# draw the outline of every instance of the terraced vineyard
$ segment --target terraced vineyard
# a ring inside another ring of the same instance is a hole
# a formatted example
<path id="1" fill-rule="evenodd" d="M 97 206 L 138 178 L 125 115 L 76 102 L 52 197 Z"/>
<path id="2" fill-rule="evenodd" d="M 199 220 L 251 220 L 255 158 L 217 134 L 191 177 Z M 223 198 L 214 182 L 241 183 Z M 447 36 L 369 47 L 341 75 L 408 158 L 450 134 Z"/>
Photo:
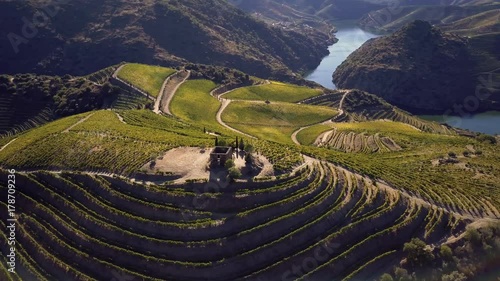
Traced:
<path id="1" fill-rule="evenodd" d="M 454 131 L 446 126 L 437 123 L 424 120 L 412 115 L 411 114 L 391 105 L 380 98 L 371 94 L 357 90 L 349 90 L 343 102 L 343 109 L 345 113 L 342 119 L 337 121 L 356 122 L 361 122 L 377 120 L 389 120 L 407 124 L 425 132 L 430 132 L 444 134 L 454 134 Z M 327 94 L 312 98 L 304 101 L 304 103 L 314 105 L 329 106 L 333 108 L 339 108 L 342 97 L 340 92 Z"/>
<path id="2" fill-rule="evenodd" d="M 429 208 L 410 199 L 399 192 L 373 184 L 370 180 L 324 162 L 312 161 L 309 165 L 292 174 L 273 181 L 262 181 L 257 184 L 245 183 L 215 184 L 216 188 L 200 195 L 206 184 L 179 186 L 143 186 L 118 178 L 88 174 L 35 172 L 18 174 L 17 181 L 20 187 L 17 194 L 19 234 L 17 247 L 20 266 L 13 280 L 110 280 L 116 276 L 152 280 L 204 280 L 204 276 L 212 276 L 214 280 L 234 280 L 305 279 L 324 280 L 333 278 L 354 280 L 389 262 L 397 256 L 397 250 L 412 237 L 425 236 L 428 242 L 436 241 L 462 229 L 467 220 L 438 208 Z M 2 212 L 2 224 L 7 219 Z M 2 243 L 2 253 L 7 244 Z M 2 184 L 3 195 L 6 187 Z"/>
<path id="3" fill-rule="evenodd" d="M 313 144 L 320 147 L 326 147 L 348 152 L 363 152 L 367 153 L 396 151 L 401 150 L 401 147 L 394 142 L 391 138 L 386 137 L 382 137 L 378 134 L 372 135 L 368 135 L 363 133 L 359 134 L 352 132 L 342 132 L 336 129 L 335 129 L 320 135 Z"/>
<path id="4" fill-rule="evenodd" d="M 125 124 L 120 121 L 115 112 L 111 111 L 100 111 L 93 113 L 88 113 L 59 120 L 26 133 L 20 136 L 0 154 L 0 163 L 16 168 L 43 169 L 66 169 L 104 171 L 128 174 L 135 172 L 150 159 L 152 155 L 157 155 L 171 148 L 184 145 L 199 146 L 211 145 L 212 141 L 208 135 L 204 134 L 202 129 L 198 128 L 198 133 L 190 136 L 183 130 L 182 134 L 178 130 L 157 128 L 162 125 L 157 123 L 156 128 Z M 127 115 L 127 120 L 132 116 Z M 172 126 L 168 123 L 167 128 Z"/>
<path id="5" fill-rule="evenodd" d="M 105 83 L 109 81 L 113 74 L 119 66 L 117 65 L 115 66 L 111 66 L 91 74 L 85 77 L 85 78 L 94 83 L 99 85 L 103 85 Z"/>

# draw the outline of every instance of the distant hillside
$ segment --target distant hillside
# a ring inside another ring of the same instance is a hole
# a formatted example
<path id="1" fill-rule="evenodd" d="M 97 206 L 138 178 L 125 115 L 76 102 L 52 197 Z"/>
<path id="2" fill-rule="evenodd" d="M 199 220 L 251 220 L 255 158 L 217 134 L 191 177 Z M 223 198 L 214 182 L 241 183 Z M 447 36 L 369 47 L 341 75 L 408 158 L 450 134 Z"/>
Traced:
<path id="1" fill-rule="evenodd" d="M 484 0 L 482 1 L 434 1 L 427 3 L 424 1 L 411 2 L 397 7 L 397 9 L 391 10 L 387 7 L 369 12 L 360 19 L 359 24 L 362 28 L 378 33 L 384 33 L 393 32 L 399 29 L 405 25 L 415 20 L 425 20 L 439 27 L 444 30 L 456 33 L 461 35 L 472 36 L 495 32 L 500 32 L 500 2 L 495 0 Z"/>
<path id="2" fill-rule="evenodd" d="M 231 3 L 235 4 L 242 9 L 246 11 L 259 13 L 267 17 L 277 20 L 294 20 L 303 16 L 310 17 L 315 17 L 320 20 L 342 20 L 357 19 L 371 11 L 380 9 L 386 6 L 389 0 L 301 0 L 252 0 L 230 0 Z"/>
<path id="3" fill-rule="evenodd" d="M 414 21 L 392 35 L 370 40 L 349 56 L 347 60 L 341 64 L 334 74 L 333 79 L 340 88 L 355 88 L 367 91 L 382 97 L 391 103 L 416 113 L 425 112 L 437 112 L 441 113 L 450 108 L 455 104 L 464 104 L 465 97 L 474 95 L 480 80 L 484 75 L 483 71 L 493 71 L 496 58 L 489 53 L 477 49 L 474 44 L 459 36 L 443 32 L 426 22 L 420 21 Z M 498 89 L 495 85 L 489 85 L 488 90 L 493 92 L 479 105 L 482 110 L 498 106 L 493 100 Z M 485 38 L 485 42 L 493 41 L 488 44 L 494 44 L 494 38 Z"/>
<path id="4" fill-rule="evenodd" d="M 298 72 L 315 67 L 327 52 L 326 47 L 329 43 L 329 38 L 321 33 L 314 34 L 307 36 L 301 33 L 272 27 L 256 20 L 222 0 L 189 0 L 183 1 L 171 0 L 165 1 L 153 0 L 143 1 L 87 0 L 63 1 L 14 1 L 0 0 L 0 63 L 2 71 L 9 74 L 31 72 L 62 75 L 64 74 L 83 75 L 123 61 L 141 62 L 150 64 L 173 65 L 189 62 L 219 65 L 233 67 L 251 74 L 266 77 L 291 77 L 291 71 Z M 36 26 L 26 22 L 33 22 L 34 15 Z M 46 3 L 54 4 L 47 7 Z"/>
<path id="5" fill-rule="evenodd" d="M 80 113 L 111 106 L 118 97 L 120 92 L 118 88 L 112 86 L 108 83 L 98 84 L 84 77 L 79 77 L 75 78 L 68 75 L 62 77 L 27 74 L 19 74 L 14 76 L 0 75 L 0 135 L 17 133 L 46 123 L 61 117 L 68 116 Z"/>

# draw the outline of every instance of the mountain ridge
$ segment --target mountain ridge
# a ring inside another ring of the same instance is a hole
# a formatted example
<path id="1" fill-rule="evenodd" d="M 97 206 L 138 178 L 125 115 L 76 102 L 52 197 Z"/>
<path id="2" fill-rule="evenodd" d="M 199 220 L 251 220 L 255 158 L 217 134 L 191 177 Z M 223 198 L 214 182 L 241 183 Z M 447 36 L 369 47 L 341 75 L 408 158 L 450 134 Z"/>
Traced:
<path id="1" fill-rule="evenodd" d="M 68 2 L 52 0 L 44 3 L 52 3 L 52 15 L 45 11 L 49 8 L 40 1 L 17 2 L 0 0 L 0 23 L 4 27 L 0 33 L 0 38 L 6 39 L 0 41 L 0 64 L 5 65 L 4 72 L 10 74 L 32 72 L 51 75 L 85 75 L 111 65 L 126 61 L 175 66 L 189 62 L 219 65 L 235 68 L 254 75 L 268 76 L 284 78 L 294 78 L 294 72 L 305 71 L 316 66 L 327 52 L 326 47 L 332 40 L 320 32 L 313 36 L 270 26 L 249 16 L 226 2 L 221 0 L 202 1 L 198 0 L 181 1 L 173 0 L 163 1 L 151 0 L 142 2 L 132 1 L 110 1 L 80 0 Z M 21 56 L 17 53 L 30 53 L 30 56 Z"/>

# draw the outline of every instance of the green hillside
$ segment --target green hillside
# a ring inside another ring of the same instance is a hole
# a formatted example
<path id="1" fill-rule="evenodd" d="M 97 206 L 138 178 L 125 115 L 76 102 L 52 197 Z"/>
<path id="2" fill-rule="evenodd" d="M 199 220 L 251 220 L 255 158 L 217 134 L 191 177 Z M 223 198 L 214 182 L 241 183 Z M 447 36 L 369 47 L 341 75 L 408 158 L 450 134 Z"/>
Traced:
<path id="1" fill-rule="evenodd" d="M 117 76 L 123 80 L 137 87 L 153 97 L 157 97 L 165 80 L 176 71 L 169 68 L 155 66 L 151 66 L 140 64 L 127 64 L 122 67 Z"/>
<path id="2" fill-rule="evenodd" d="M 298 102 L 324 93 L 321 90 L 304 87 L 276 82 L 271 82 L 267 85 L 261 85 L 242 88 L 233 91 L 224 96 L 224 98 L 238 100 L 255 100 L 285 102 Z"/>
<path id="3" fill-rule="evenodd" d="M 221 118 L 231 126 L 244 132 L 262 139 L 267 139 L 279 142 L 287 143 L 291 143 L 291 134 L 296 130 L 301 127 L 329 120 L 337 115 L 338 111 L 325 107 L 318 107 L 285 103 L 273 103 L 267 104 L 263 102 L 232 102 L 224 112 Z"/>

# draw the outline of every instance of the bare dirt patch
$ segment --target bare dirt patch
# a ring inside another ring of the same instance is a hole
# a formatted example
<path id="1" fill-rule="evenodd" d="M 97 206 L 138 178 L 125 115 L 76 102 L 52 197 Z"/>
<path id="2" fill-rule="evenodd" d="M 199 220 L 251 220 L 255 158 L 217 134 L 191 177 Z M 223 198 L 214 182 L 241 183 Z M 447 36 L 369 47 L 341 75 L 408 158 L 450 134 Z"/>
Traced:
<path id="1" fill-rule="evenodd" d="M 186 147 L 171 149 L 161 157 L 157 159 L 155 165 L 151 165 L 151 162 L 145 164 L 145 165 L 141 168 L 149 173 L 159 173 L 157 172 L 169 173 L 181 176 L 181 180 L 183 181 L 191 179 L 208 179 L 211 171 L 208 169 L 210 154 L 210 150 L 200 149 L 202 148 Z"/>
<path id="2" fill-rule="evenodd" d="M 214 174 L 221 175 L 223 168 L 210 168 L 210 155 L 212 148 L 205 149 L 194 147 L 180 147 L 168 151 L 163 156 L 156 159 L 154 165 L 150 162 L 146 163 L 141 170 L 151 174 L 159 174 L 163 173 L 180 176 L 175 182 L 181 183 L 190 180 L 195 180 L 210 179 Z M 240 152 L 232 154 L 235 165 L 242 173 L 242 180 L 248 180 L 254 177 L 269 176 L 274 175 L 274 170 L 272 164 L 264 157 L 253 153 L 253 160 L 251 165 L 247 165 L 245 161 L 244 153 Z"/>

